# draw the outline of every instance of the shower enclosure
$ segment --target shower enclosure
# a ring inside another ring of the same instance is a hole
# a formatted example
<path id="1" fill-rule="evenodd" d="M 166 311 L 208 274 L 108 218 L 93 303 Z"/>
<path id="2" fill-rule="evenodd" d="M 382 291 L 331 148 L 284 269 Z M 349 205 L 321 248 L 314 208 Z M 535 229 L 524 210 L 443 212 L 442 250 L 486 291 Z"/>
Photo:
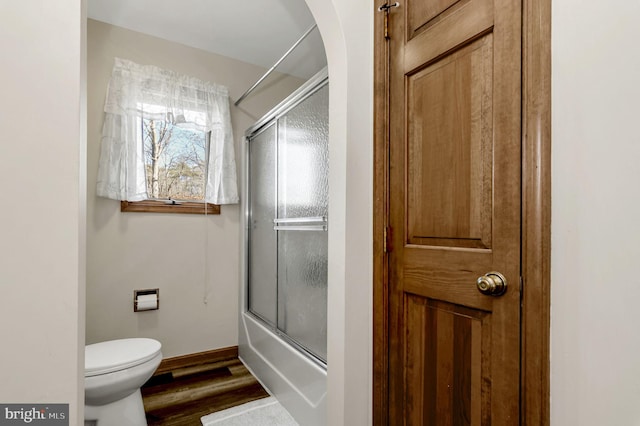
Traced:
<path id="1" fill-rule="evenodd" d="M 245 236 L 246 244 L 245 269 L 245 285 L 241 300 L 240 337 L 239 349 L 240 357 L 262 383 L 289 411 L 301 424 L 324 425 L 326 416 L 327 299 L 328 161 L 328 73 L 324 70 L 311 79 L 247 131 L 245 197 L 246 217 Z"/>

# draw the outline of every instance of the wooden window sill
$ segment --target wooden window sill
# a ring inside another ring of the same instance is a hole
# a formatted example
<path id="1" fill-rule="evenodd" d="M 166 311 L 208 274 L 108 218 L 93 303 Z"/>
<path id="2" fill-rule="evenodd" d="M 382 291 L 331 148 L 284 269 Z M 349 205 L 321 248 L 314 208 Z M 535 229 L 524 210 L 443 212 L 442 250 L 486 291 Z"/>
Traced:
<path id="1" fill-rule="evenodd" d="M 133 212 L 156 213 L 194 214 L 220 214 L 220 206 L 218 205 L 208 203 L 188 202 L 183 202 L 180 204 L 168 204 L 163 201 L 150 200 L 138 201 L 140 202 L 121 201 L 121 212 Z"/>

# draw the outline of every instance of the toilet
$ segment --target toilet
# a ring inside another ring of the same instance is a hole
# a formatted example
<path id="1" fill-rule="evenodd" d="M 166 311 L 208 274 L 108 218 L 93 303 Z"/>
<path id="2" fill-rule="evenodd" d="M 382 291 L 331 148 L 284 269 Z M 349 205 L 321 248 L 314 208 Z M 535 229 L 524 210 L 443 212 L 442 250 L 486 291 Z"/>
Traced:
<path id="1" fill-rule="evenodd" d="M 162 360 L 161 343 L 153 339 L 145 338 L 128 338 L 87 345 L 85 349 L 85 425 L 106 426 L 147 426 L 140 388 L 153 374 Z"/>

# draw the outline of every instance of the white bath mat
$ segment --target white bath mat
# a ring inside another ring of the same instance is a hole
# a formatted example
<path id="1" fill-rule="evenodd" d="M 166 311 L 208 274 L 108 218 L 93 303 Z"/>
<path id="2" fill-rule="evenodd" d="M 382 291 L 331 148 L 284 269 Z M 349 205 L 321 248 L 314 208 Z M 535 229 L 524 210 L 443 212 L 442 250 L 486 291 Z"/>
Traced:
<path id="1" fill-rule="evenodd" d="M 298 424 L 277 400 L 275 397 L 268 397 L 210 414 L 201 418 L 202 426 L 299 426 Z"/>

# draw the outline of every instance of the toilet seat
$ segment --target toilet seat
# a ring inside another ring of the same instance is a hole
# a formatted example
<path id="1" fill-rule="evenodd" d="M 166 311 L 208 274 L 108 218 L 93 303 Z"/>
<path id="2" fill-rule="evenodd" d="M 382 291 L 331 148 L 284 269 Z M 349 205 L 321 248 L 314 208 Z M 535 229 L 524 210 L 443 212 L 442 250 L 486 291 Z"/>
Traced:
<path id="1" fill-rule="evenodd" d="M 85 346 L 85 377 L 91 377 L 106 374 L 140 365 L 154 358 L 160 353 L 161 345 L 158 341 L 146 338 L 128 338 L 97 343 Z"/>

